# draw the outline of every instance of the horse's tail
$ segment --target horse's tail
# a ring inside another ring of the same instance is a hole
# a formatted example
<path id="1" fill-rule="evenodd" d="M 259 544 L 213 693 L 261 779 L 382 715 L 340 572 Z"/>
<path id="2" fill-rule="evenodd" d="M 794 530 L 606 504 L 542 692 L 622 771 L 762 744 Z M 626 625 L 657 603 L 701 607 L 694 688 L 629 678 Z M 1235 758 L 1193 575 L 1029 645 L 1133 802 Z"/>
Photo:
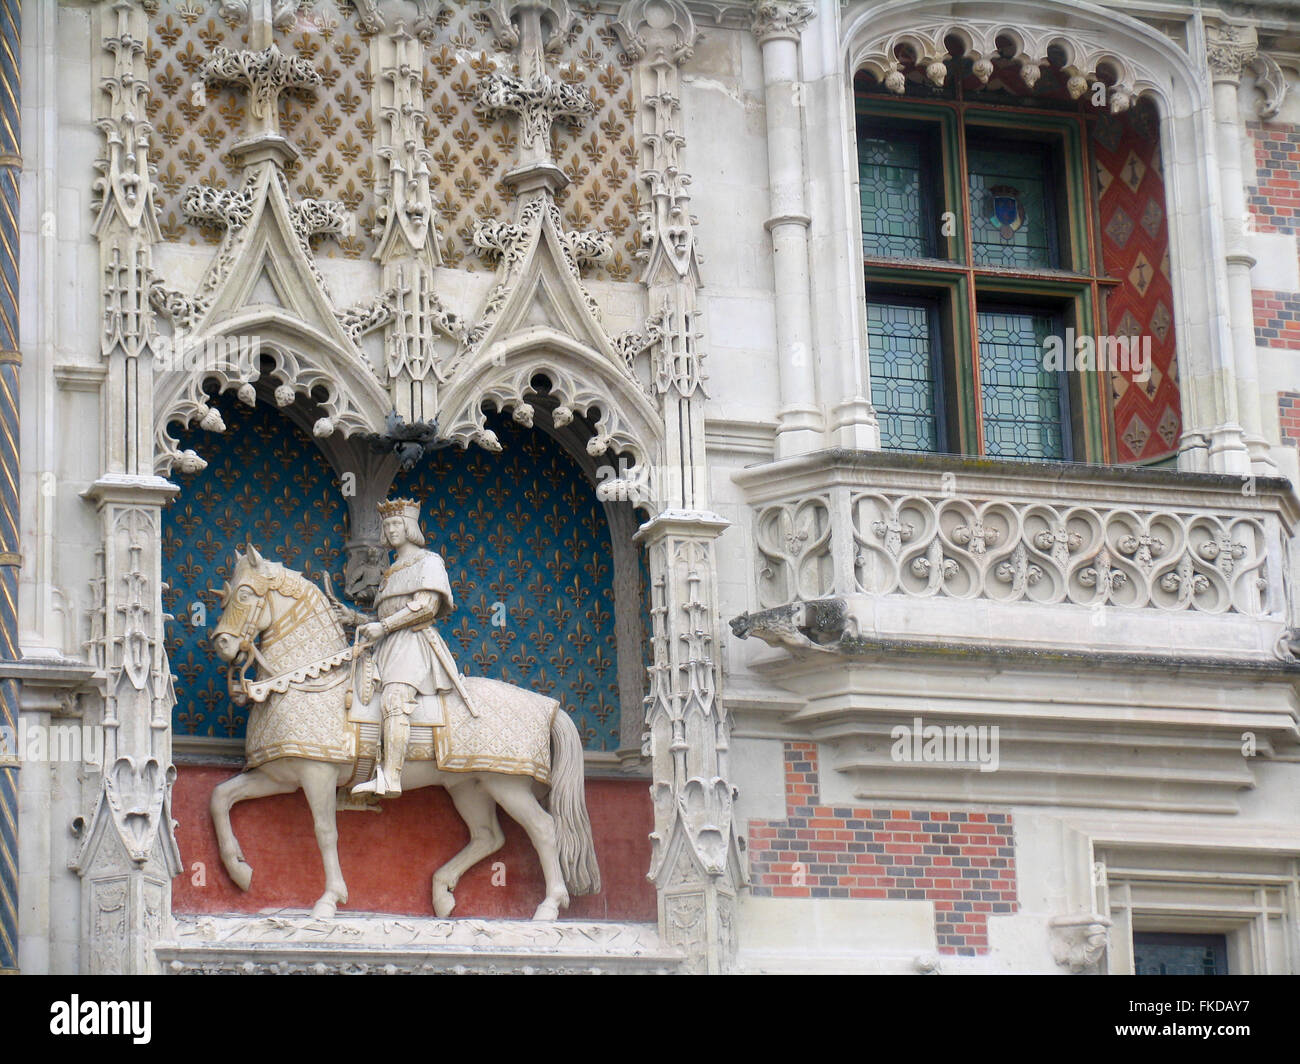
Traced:
<path id="1" fill-rule="evenodd" d="M 574 895 L 595 894 L 601 890 L 601 879 L 596 857 L 590 822 L 585 802 L 583 748 L 577 727 L 562 708 L 557 707 L 552 723 L 553 761 L 549 807 L 555 822 L 559 860 L 566 887 Z"/>

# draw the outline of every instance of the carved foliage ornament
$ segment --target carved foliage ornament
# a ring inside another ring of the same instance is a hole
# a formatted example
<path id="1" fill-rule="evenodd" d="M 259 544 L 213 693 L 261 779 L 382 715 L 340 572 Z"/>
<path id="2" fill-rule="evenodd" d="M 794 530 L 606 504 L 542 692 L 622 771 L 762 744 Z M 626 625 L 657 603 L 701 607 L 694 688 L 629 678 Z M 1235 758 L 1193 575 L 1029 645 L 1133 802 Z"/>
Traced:
<path id="1" fill-rule="evenodd" d="M 272 119 L 280 95 L 287 91 L 313 91 L 322 85 L 322 77 L 309 62 L 297 56 L 286 56 L 273 43 L 264 51 L 234 51 L 218 45 L 202 68 L 203 79 L 209 84 L 216 86 L 234 85 L 248 89 L 250 114 L 258 120 Z"/>
<path id="2" fill-rule="evenodd" d="M 520 118 L 522 148 L 547 147 L 552 126 L 557 120 L 578 128 L 594 113 L 595 107 L 586 88 L 558 81 L 543 73 L 528 81 L 510 74 L 495 71 L 480 83 L 476 105 L 482 113 L 494 118 L 516 116 Z"/>
<path id="3" fill-rule="evenodd" d="M 804 28 L 816 14 L 815 5 L 807 0 L 761 0 L 756 6 L 752 28 L 760 43 L 778 39 L 797 39 Z"/>
<path id="4" fill-rule="evenodd" d="M 1258 53 L 1258 38 L 1253 26 L 1210 22 L 1205 26 L 1207 63 L 1215 80 L 1238 81 L 1243 70 L 1254 61 Z"/>

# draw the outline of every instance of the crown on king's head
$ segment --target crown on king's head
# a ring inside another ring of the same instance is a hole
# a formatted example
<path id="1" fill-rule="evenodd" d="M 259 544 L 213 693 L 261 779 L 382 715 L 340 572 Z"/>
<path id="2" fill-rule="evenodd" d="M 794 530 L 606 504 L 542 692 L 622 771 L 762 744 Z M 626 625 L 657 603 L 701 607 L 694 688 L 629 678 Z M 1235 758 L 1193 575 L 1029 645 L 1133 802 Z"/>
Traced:
<path id="1" fill-rule="evenodd" d="M 380 502 L 377 506 L 381 519 L 385 519 L 396 516 L 405 517 L 418 521 L 420 513 L 420 505 L 417 501 L 409 499 L 392 499 Z"/>

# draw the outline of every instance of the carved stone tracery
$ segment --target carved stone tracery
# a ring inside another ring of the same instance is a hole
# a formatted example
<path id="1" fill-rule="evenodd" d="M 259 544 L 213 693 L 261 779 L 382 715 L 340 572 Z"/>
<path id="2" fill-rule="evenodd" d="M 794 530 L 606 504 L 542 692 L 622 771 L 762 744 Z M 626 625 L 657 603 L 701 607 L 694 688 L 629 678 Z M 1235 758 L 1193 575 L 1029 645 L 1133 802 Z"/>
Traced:
<path id="1" fill-rule="evenodd" d="M 1062 30 L 1014 25 L 983 19 L 950 19 L 930 17 L 916 19 L 906 31 L 889 33 L 872 39 L 857 52 L 859 69 L 864 69 L 896 96 L 904 93 L 909 70 L 932 85 L 942 86 L 949 75 L 948 63 L 958 57 L 972 60 L 972 73 L 985 84 L 993 77 L 996 63 L 1011 63 L 1029 88 L 1038 82 L 1042 68 L 1057 63 L 1070 97 L 1079 100 L 1099 81 L 1105 82 L 1107 105 L 1112 114 L 1123 113 L 1141 93 L 1158 88 L 1158 79 L 1149 71 L 1113 49 L 1113 44 L 1101 33 L 1082 29 Z M 961 42 L 956 53 L 949 50 L 952 41 Z M 898 56 L 910 56 L 910 66 Z"/>

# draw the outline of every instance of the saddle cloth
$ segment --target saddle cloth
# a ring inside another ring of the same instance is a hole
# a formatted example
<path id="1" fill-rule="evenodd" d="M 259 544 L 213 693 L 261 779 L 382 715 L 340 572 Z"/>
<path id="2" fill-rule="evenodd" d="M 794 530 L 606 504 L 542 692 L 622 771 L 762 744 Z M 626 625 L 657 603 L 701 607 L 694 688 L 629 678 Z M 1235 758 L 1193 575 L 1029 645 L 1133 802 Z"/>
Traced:
<path id="1" fill-rule="evenodd" d="M 525 775 L 547 784 L 550 776 L 550 729 L 560 704 L 555 700 L 502 682 L 480 677 L 462 677 L 462 682 L 479 715 L 473 716 L 455 690 L 417 697 L 417 707 L 411 714 L 407 761 L 435 760 L 440 770 L 456 772 L 485 771 Z M 347 718 L 350 728 L 355 729 L 357 761 L 354 779 L 369 779 L 379 753 L 382 728 L 381 692 L 377 683 L 369 703 L 354 699 Z"/>

